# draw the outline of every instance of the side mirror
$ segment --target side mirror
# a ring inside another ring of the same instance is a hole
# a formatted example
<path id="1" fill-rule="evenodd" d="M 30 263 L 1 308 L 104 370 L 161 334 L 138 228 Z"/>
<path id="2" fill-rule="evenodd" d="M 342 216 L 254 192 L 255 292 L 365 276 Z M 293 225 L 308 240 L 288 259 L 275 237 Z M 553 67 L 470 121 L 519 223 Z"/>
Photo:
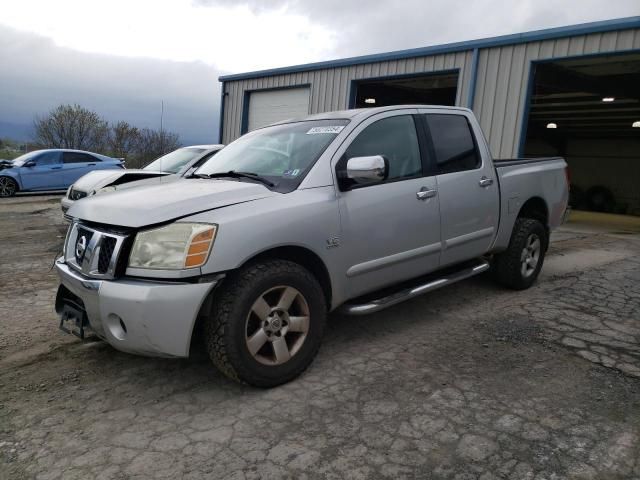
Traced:
<path id="1" fill-rule="evenodd" d="M 23 166 L 28 168 L 35 167 L 36 165 L 35 161 L 31 160 L 24 163 Z"/>
<path id="2" fill-rule="evenodd" d="M 349 159 L 347 163 L 346 176 L 358 184 L 367 184 L 380 182 L 386 179 L 388 174 L 388 164 L 385 158 L 379 154 L 374 156 L 354 157 Z"/>

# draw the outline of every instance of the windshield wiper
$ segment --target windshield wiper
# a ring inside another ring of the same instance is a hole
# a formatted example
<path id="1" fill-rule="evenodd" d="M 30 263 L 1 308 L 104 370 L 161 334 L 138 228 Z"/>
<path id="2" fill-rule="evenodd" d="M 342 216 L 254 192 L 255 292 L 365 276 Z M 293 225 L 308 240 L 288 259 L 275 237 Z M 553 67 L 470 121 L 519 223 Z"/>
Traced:
<path id="1" fill-rule="evenodd" d="M 198 178 L 205 178 L 209 179 L 214 178 L 222 178 L 226 177 L 237 178 L 247 178 L 258 181 L 269 187 L 273 187 L 276 185 L 268 180 L 255 173 L 249 172 L 243 172 L 231 170 L 227 172 L 219 172 L 208 174 L 196 174 L 192 175 Z"/>

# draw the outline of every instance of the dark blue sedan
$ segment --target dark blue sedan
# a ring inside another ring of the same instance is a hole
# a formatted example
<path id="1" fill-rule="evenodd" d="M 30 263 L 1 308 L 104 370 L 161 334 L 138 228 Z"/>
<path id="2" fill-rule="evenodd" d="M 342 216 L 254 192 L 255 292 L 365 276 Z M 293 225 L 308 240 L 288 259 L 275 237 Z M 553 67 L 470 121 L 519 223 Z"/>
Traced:
<path id="1" fill-rule="evenodd" d="M 0 160 L 0 197 L 9 197 L 20 191 L 64 190 L 82 176 L 93 170 L 116 169 L 124 168 L 122 160 L 91 152 L 67 149 L 49 149 L 30 152 L 12 160 Z"/>

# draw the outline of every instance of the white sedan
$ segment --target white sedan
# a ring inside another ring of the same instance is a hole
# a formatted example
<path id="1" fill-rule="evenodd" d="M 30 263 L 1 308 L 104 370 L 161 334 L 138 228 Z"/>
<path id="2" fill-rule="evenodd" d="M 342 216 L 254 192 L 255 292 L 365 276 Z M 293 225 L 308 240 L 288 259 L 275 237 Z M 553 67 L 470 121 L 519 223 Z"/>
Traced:
<path id="1" fill-rule="evenodd" d="M 70 186 L 60 205 L 64 214 L 75 201 L 98 194 L 119 189 L 121 185 L 133 186 L 132 183 L 151 178 L 163 177 L 169 175 L 183 176 L 193 171 L 222 149 L 223 145 L 217 144 L 213 145 L 198 145 L 179 148 L 153 161 L 141 169 L 107 170 L 93 171 L 83 176 Z"/>

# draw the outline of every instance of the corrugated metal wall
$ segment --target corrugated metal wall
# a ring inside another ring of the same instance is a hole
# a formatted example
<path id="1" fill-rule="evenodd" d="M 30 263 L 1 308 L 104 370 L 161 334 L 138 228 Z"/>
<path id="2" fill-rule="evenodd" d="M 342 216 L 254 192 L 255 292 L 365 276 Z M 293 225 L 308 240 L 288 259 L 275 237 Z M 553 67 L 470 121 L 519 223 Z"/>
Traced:
<path id="1" fill-rule="evenodd" d="M 487 137 L 493 156 L 504 158 L 517 156 L 529 81 L 531 61 L 553 58 L 640 49 L 640 29 L 631 29 L 497 47 L 480 49 L 474 103 L 473 108 Z M 226 82 L 225 90 L 228 94 L 225 99 L 223 143 L 228 143 L 240 135 L 244 94 L 246 90 L 284 87 L 307 84 L 311 84 L 311 98 L 310 113 L 344 109 L 348 107 L 351 80 L 455 69 L 460 69 L 459 83 L 456 105 L 466 106 L 471 80 L 473 50 L 461 52 L 365 64 Z"/>
<path id="2" fill-rule="evenodd" d="M 518 152 L 524 112 L 526 107 L 531 61 L 553 58 L 640 49 L 640 29 L 575 36 L 573 37 L 492 48 L 480 50 L 475 99 L 473 108 L 487 137 L 493 156 L 504 158 L 517 156 Z"/>
<path id="3" fill-rule="evenodd" d="M 472 51 L 446 54 L 356 65 L 344 67 L 234 81 L 225 83 L 225 90 L 228 94 L 225 98 L 224 125 L 222 143 L 228 143 L 240 135 L 244 95 L 244 91 L 311 84 L 310 114 L 348 108 L 349 92 L 351 80 L 456 69 L 460 69 L 456 105 L 465 105 L 471 73 Z"/>

